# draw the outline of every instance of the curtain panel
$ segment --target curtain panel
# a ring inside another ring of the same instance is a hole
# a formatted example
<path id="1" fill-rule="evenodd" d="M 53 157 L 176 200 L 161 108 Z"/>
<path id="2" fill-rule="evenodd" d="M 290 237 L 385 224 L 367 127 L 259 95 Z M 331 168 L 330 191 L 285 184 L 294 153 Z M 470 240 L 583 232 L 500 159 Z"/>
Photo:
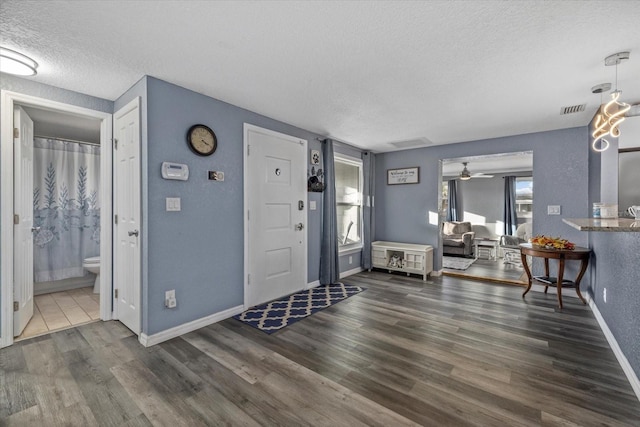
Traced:
<path id="1" fill-rule="evenodd" d="M 458 200 L 457 191 L 457 180 L 453 179 L 448 181 L 448 207 L 446 217 L 446 221 L 459 221 L 458 209 L 458 205 L 457 200 Z"/>
<path id="2" fill-rule="evenodd" d="M 88 257 L 99 255 L 100 243 L 100 209 L 99 202 L 100 166 L 100 147 L 50 139 L 34 138 L 34 180 L 33 199 L 34 221 L 34 280 L 38 282 L 59 280 L 67 278 L 84 276 L 83 260 Z"/>
<path id="3" fill-rule="evenodd" d="M 515 235 L 518 224 L 516 201 L 516 176 L 505 176 L 504 179 L 505 183 L 504 190 L 504 199 L 503 212 L 504 232 L 505 235 Z"/>
<path id="4" fill-rule="evenodd" d="M 339 272 L 338 232 L 337 223 L 336 200 L 335 169 L 333 143 L 330 138 L 323 141 L 323 159 L 324 165 L 325 187 L 323 194 L 323 206 L 322 229 L 321 247 L 320 270 L 320 283 L 323 285 L 336 283 L 339 279 Z"/>

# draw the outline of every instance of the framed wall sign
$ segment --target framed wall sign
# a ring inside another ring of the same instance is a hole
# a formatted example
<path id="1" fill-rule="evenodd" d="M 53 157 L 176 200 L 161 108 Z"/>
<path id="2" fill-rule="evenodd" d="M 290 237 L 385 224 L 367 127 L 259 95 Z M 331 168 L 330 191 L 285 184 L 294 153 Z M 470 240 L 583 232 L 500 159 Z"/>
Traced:
<path id="1" fill-rule="evenodd" d="M 409 167 L 411 168 L 391 169 L 387 169 L 387 185 L 406 184 L 415 184 L 419 183 L 419 167 Z"/>

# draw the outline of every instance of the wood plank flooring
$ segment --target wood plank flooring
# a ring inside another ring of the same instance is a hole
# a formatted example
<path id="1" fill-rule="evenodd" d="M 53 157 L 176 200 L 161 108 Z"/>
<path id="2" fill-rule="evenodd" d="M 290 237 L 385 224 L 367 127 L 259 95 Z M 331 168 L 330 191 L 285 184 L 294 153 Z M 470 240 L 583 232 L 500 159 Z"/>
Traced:
<path id="1" fill-rule="evenodd" d="M 483 259 L 479 258 L 469 267 L 465 270 L 460 270 L 443 268 L 443 274 L 448 276 L 457 277 L 480 280 L 488 280 L 496 283 L 511 284 L 522 286 L 527 286 L 527 277 L 523 267 L 516 266 L 512 264 L 504 264 L 503 259 L 491 260 Z"/>
<path id="2" fill-rule="evenodd" d="M 347 277 L 344 282 L 364 286 L 367 290 L 269 336 L 232 318 L 149 348 L 142 347 L 128 329 L 117 322 L 96 322 L 20 342 L 0 351 L 0 425 L 143 426 L 257 425 L 398 426 L 413 425 L 440 426 L 639 426 L 640 405 L 588 307 L 568 298 L 562 311 L 556 308 L 555 296 L 535 293 L 522 300 L 520 287 L 472 282 L 447 276 L 423 283 L 422 279 L 373 271 Z"/>

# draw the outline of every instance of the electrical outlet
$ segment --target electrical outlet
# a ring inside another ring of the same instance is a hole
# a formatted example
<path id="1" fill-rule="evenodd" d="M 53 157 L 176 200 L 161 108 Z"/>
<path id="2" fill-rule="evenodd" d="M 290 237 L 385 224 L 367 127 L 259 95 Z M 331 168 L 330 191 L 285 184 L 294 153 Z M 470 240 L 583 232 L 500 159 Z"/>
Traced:
<path id="1" fill-rule="evenodd" d="M 175 308 L 177 305 L 177 301 L 175 295 L 175 290 L 170 290 L 165 292 L 165 307 L 170 308 Z"/>
<path id="2" fill-rule="evenodd" d="M 561 213 L 561 206 L 559 205 L 548 205 L 548 215 L 560 215 Z"/>
<path id="3" fill-rule="evenodd" d="M 603 299 L 606 304 L 607 301 L 607 290 L 605 287 L 603 290 Z"/>

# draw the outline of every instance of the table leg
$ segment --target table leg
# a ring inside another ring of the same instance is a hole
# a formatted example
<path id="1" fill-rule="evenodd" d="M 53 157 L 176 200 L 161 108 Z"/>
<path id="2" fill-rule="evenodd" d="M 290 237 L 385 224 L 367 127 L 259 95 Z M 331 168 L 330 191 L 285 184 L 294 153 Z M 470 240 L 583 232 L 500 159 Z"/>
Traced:
<path id="1" fill-rule="evenodd" d="M 549 272 L 549 260 L 548 258 L 544 258 L 545 276 L 548 277 L 549 277 L 550 273 Z M 544 293 L 547 294 L 548 288 L 548 286 L 545 286 L 545 288 Z"/>
<path id="2" fill-rule="evenodd" d="M 588 263 L 588 259 L 582 259 L 581 262 L 581 269 L 575 281 L 575 284 L 576 292 L 579 297 L 583 303 L 583 305 L 587 303 L 585 299 L 583 297 L 580 290 L 580 282 L 582 278 L 586 271 Z"/>
<path id="3" fill-rule="evenodd" d="M 528 293 L 531 288 L 532 284 L 532 277 L 531 272 L 527 263 L 526 256 L 521 250 L 521 261 L 527 275 L 528 280 L 528 284 L 526 289 L 523 293 L 522 296 L 524 299 L 524 296 Z"/>
<path id="4" fill-rule="evenodd" d="M 564 267 L 565 261 L 564 257 L 562 257 L 557 261 L 559 261 L 558 272 L 557 282 L 556 284 L 559 307 L 561 309 L 563 308 L 562 299 L 562 284 L 564 271 Z"/>

